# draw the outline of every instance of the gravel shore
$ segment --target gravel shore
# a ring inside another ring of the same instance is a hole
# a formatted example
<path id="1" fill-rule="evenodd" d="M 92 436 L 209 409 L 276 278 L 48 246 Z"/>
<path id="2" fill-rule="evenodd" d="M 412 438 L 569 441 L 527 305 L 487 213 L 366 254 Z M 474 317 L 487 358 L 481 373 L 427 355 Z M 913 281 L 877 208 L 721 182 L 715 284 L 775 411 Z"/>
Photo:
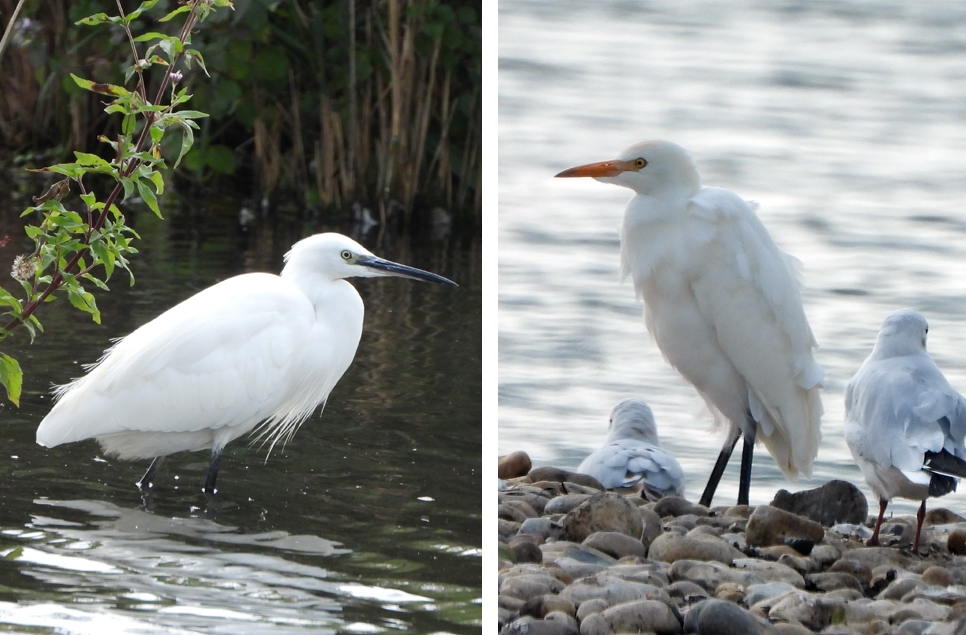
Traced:
<path id="1" fill-rule="evenodd" d="M 911 552 L 916 522 L 913 516 L 892 517 L 882 524 L 882 547 L 865 547 L 872 522 L 866 497 L 851 483 L 832 481 L 817 489 L 790 494 L 782 489 L 770 505 L 704 507 L 674 496 L 651 502 L 636 493 L 607 492 L 591 477 L 549 467 L 533 469 L 516 452 L 510 462 L 501 458 L 499 506 L 499 622 L 502 633 L 537 635 L 603 635 L 609 633 L 731 635 L 823 633 L 827 634 L 966 635 L 966 519 L 940 507 L 928 511 L 918 555 Z"/>

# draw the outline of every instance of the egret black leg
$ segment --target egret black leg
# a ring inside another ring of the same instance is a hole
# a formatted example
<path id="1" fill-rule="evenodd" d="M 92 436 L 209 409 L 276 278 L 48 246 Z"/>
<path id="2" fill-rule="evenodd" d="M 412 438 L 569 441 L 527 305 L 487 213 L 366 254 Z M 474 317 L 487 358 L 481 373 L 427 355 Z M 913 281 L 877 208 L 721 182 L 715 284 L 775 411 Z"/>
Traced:
<path id="1" fill-rule="evenodd" d="M 710 507 L 713 496 L 741 433 L 738 433 L 730 446 L 726 445 L 723 447 L 716 462 L 700 500 L 700 504 L 706 507 Z"/>
<path id="2" fill-rule="evenodd" d="M 163 461 L 164 456 L 160 456 L 154 458 L 143 476 L 137 483 L 138 488 L 143 491 L 147 491 L 153 487 L 153 480 L 157 470 Z"/>
<path id="3" fill-rule="evenodd" d="M 204 487 L 204 492 L 207 494 L 212 494 L 216 493 L 216 484 L 222 453 L 222 449 L 213 447 L 208 472 Z"/>
<path id="4" fill-rule="evenodd" d="M 737 505 L 747 505 L 749 501 L 749 496 L 755 440 L 756 440 L 756 424 L 752 423 L 750 433 L 746 432 L 744 435 L 744 442 L 740 472 L 739 489 Z"/>

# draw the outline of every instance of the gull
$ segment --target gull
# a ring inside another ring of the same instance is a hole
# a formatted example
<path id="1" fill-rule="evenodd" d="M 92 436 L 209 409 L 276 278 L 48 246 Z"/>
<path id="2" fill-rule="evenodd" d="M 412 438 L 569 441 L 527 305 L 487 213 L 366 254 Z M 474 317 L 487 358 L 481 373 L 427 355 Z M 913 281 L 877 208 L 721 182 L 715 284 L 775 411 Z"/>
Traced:
<path id="1" fill-rule="evenodd" d="M 928 326 L 923 316 L 913 310 L 903 309 L 890 314 L 883 322 L 872 352 L 849 383 L 845 395 L 845 439 L 868 484 L 879 500 L 879 512 L 872 536 L 867 542 L 870 547 L 879 545 L 879 531 L 888 502 L 896 496 L 920 501 L 913 552 L 917 554 L 924 517 L 927 497 L 938 497 L 955 490 L 959 477 L 966 477 L 966 449 L 963 444 L 966 433 L 966 401 L 947 381 L 926 350 Z"/>
<path id="2" fill-rule="evenodd" d="M 606 489 L 627 488 L 641 488 L 648 499 L 653 500 L 669 495 L 684 496 L 684 477 L 682 468 L 675 458 L 662 449 L 651 408 L 642 400 L 630 398 L 623 400 L 616 405 L 611 414 L 607 436 L 603 446 L 588 456 L 577 468 L 577 472 L 594 476 Z"/>

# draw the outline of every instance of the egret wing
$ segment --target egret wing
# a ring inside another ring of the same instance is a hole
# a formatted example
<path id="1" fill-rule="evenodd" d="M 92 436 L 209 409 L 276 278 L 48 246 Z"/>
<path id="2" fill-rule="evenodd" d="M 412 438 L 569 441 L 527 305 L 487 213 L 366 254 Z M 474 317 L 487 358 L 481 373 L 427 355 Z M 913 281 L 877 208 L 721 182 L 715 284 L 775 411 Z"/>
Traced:
<path id="1" fill-rule="evenodd" d="M 698 224 L 714 223 L 714 239 L 705 243 L 706 256 L 695 266 L 698 270 L 693 278 L 692 291 L 700 311 L 714 332 L 718 345 L 748 385 L 750 409 L 765 435 L 762 439 L 786 475 L 793 476 L 800 470 L 808 475 L 820 441 L 821 401 L 818 393 L 824 373 L 813 357 L 815 340 L 804 313 L 795 261 L 779 249 L 754 211 L 754 207 L 729 190 L 703 187 L 693 199 L 689 210 Z"/>
<path id="2" fill-rule="evenodd" d="M 315 315 L 309 300 L 291 284 L 271 274 L 249 274 L 228 279 L 199 293 L 152 320 L 115 344 L 88 374 L 63 388 L 60 399 L 38 429 L 38 442 L 48 446 L 124 431 L 192 431 L 242 425 L 252 426 L 272 413 L 285 397 L 287 373 L 300 349 L 299 334 L 309 332 Z"/>

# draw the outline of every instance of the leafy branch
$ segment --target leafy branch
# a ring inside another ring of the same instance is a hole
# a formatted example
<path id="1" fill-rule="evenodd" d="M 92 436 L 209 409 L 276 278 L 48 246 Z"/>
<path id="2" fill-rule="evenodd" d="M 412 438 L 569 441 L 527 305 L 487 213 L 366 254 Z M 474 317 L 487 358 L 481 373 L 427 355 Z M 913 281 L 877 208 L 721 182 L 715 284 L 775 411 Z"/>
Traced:
<path id="1" fill-rule="evenodd" d="M 126 271 L 133 286 L 134 278 L 126 255 L 138 252 L 130 242 L 139 235 L 127 225 L 118 205 L 137 194 L 156 216 L 161 217 L 157 196 L 163 193 L 164 183 L 160 169 L 166 168 L 160 144 L 168 129 L 181 131 L 181 145 L 173 167 L 177 167 L 194 142 L 195 120 L 208 115 L 196 110 L 175 110 L 191 99 L 184 88 L 177 89 L 183 73 L 175 69 L 181 62 L 188 70 L 194 62 L 207 74 L 202 53 L 189 47 L 193 28 L 219 7 L 231 7 L 231 0 L 192 0 L 158 19 L 162 24 L 183 15 L 184 22 L 179 35 L 173 36 L 153 31 L 134 36 L 130 25 L 160 1 L 147 0 L 127 15 L 117 0 L 118 16 L 98 13 L 76 22 L 85 25 L 113 24 L 124 30 L 134 58 L 124 75 L 126 84 L 136 75 L 135 89 L 93 81 L 70 74 L 76 84 L 83 89 L 112 98 L 105 108 L 106 113 L 122 115 L 121 131 L 113 141 L 102 134 L 98 139 L 112 148 L 110 161 L 95 154 L 74 151 L 75 161 L 33 170 L 64 175 L 21 214 L 40 214 L 41 221 L 24 229 L 35 246 L 33 253 L 16 257 L 11 272 L 26 294 L 22 300 L 0 287 L 0 305 L 7 320 L 0 328 L 0 341 L 24 325 L 32 341 L 42 326 L 35 313 L 42 304 L 54 300 L 56 291 L 65 290 L 72 305 L 101 322 L 94 295 L 84 287 L 83 281 L 108 291 L 107 282 L 117 267 Z M 23 374 L 17 360 L 0 352 L 0 381 L 14 405 L 19 405 Z M 114 188 L 102 202 L 85 183 L 85 177 L 114 179 Z M 164 71 L 153 100 L 148 100 L 145 73 L 155 65 Z M 74 183 L 78 190 L 85 214 L 68 209 L 62 202 Z M 138 54 L 138 44 L 148 44 L 143 54 Z"/>

